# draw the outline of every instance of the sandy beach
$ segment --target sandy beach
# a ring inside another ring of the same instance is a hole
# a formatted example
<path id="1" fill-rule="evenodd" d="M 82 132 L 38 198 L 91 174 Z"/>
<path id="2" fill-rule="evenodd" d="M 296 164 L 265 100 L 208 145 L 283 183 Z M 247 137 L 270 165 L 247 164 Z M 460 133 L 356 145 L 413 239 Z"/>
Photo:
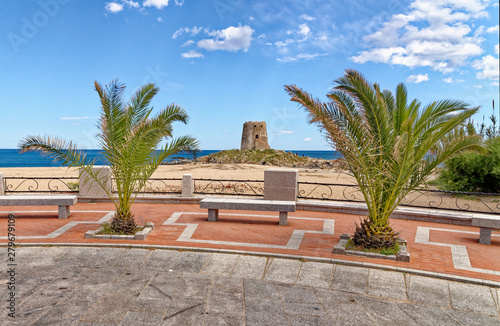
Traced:
<path id="1" fill-rule="evenodd" d="M 182 165 L 161 165 L 153 175 L 153 178 L 181 178 L 185 174 L 191 174 L 193 178 L 235 180 L 264 180 L 264 170 L 269 169 L 291 169 L 287 168 L 250 164 L 212 164 L 190 163 Z M 73 168 L 57 167 L 39 167 L 35 168 L 0 168 L 5 177 L 78 177 L 78 170 Z M 340 173 L 337 169 L 324 170 L 320 169 L 312 169 L 296 168 L 299 172 L 299 181 L 304 182 L 332 183 L 351 184 L 356 184 L 355 180 L 344 173 Z"/>
<path id="2" fill-rule="evenodd" d="M 242 181 L 251 180 L 257 181 L 264 180 L 264 170 L 269 169 L 291 169 L 284 167 L 275 167 L 266 165 L 244 164 L 220 164 L 191 163 L 180 165 L 161 165 L 151 178 L 163 178 L 182 179 L 183 174 L 191 174 L 197 186 L 201 189 L 207 189 L 221 186 L 221 183 L 206 181 L 195 180 L 199 179 L 236 180 Z M 363 197 L 357 189 L 354 178 L 337 169 L 322 169 L 296 168 L 299 172 L 299 182 L 312 184 L 299 184 L 299 196 L 310 199 L 351 200 L 363 202 Z M 500 209 L 498 196 L 491 197 L 457 196 L 441 193 L 431 193 L 424 191 L 411 193 L 404 199 L 403 204 L 426 208 L 457 209 L 467 211 L 471 210 L 488 213 L 498 213 Z M 62 177 L 74 179 L 63 180 L 66 184 L 78 182 L 78 170 L 61 167 L 43 167 L 39 168 L 4 168 L 0 169 L 7 181 L 7 188 L 19 191 L 26 191 L 30 188 L 38 191 L 50 188 L 67 189 L 67 185 L 55 180 L 47 180 L 41 181 L 8 179 L 13 177 L 36 178 L 58 178 Z M 181 185 L 181 180 L 175 180 L 166 182 L 158 181 L 153 181 L 149 187 L 164 191 L 165 185 L 178 189 Z M 252 194 L 251 187 L 262 188 L 264 183 L 253 183 L 249 184 L 234 182 L 227 182 L 224 186 L 234 187 L 236 184 L 239 189 L 245 189 L 246 193 Z M 318 185 L 313 183 L 330 184 L 328 185 Z M 429 189 L 436 190 L 436 186 Z"/>

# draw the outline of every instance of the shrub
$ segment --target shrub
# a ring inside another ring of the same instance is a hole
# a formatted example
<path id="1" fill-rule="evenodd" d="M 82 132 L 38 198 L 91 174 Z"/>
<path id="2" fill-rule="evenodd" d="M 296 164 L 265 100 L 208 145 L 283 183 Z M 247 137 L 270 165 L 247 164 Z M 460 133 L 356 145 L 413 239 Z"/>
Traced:
<path id="1" fill-rule="evenodd" d="M 500 136 L 486 141 L 486 154 L 484 155 L 469 152 L 463 153 L 448 160 L 441 171 L 438 181 L 442 188 L 448 190 L 456 191 L 479 192 L 496 193 L 500 192 Z"/>

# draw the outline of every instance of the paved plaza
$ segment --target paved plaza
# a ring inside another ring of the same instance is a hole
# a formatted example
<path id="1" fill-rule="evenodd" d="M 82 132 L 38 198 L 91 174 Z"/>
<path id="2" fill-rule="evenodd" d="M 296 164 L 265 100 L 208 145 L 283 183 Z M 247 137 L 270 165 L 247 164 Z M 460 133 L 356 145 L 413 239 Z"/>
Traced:
<path id="1" fill-rule="evenodd" d="M 290 259 L 261 257 L 249 255 L 167 250 L 158 250 L 99 247 L 28 247 L 17 249 L 18 269 L 17 317 L 14 322 L 4 314 L 2 325 L 406 325 L 500 325 L 498 310 L 499 289 L 495 288 L 376 269 Z"/>
<path id="2" fill-rule="evenodd" d="M 408 242 L 411 262 L 404 262 L 333 254 L 332 250 L 342 233 L 352 233 L 354 224 L 360 217 L 355 215 L 305 211 L 290 212 L 287 226 L 278 226 L 278 216 L 272 212 L 233 211 L 222 212 L 218 222 L 207 222 L 207 212 L 197 205 L 177 204 L 136 204 L 133 208 L 138 223 L 154 222 L 155 228 L 144 241 L 83 239 L 85 232 L 96 229 L 100 223 L 111 218 L 113 209 L 111 204 L 78 203 L 72 209 L 69 219 L 57 219 L 57 210 L 50 207 L 0 207 L 0 242 L 7 244 L 8 213 L 14 213 L 15 217 L 15 305 L 16 317 L 13 321 L 5 304 L 1 325 L 499 325 L 500 270 L 499 233 L 493 232 L 491 246 L 478 244 L 479 228 L 393 219 L 392 224 Z M 1 292 L 3 302 L 10 298 L 6 284 Z"/>

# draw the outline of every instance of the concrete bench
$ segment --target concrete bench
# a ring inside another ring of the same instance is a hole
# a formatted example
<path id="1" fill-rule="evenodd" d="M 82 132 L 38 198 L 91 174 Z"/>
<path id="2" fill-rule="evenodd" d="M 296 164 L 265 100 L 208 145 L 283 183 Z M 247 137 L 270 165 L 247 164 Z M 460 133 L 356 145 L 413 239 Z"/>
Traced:
<path id="1" fill-rule="evenodd" d="M 296 208 L 294 201 L 281 201 L 273 200 L 251 199 L 220 198 L 206 198 L 200 201 L 200 208 L 204 208 L 208 209 L 208 220 L 213 222 L 218 220 L 219 214 L 219 209 L 232 210 L 242 210 L 265 211 L 279 211 L 279 225 L 287 225 L 287 220 L 288 212 L 294 212 Z"/>
<path id="2" fill-rule="evenodd" d="M 33 196 L 0 196 L 0 206 L 43 206 L 58 205 L 58 218 L 65 219 L 69 217 L 70 213 L 70 206 L 77 203 L 77 195 L 49 195 Z"/>
<path id="3" fill-rule="evenodd" d="M 480 227 L 480 232 L 479 243 L 489 245 L 491 244 L 491 235 L 492 229 L 500 229 L 500 216 L 489 215 L 481 214 L 472 214 L 472 226 Z"/>

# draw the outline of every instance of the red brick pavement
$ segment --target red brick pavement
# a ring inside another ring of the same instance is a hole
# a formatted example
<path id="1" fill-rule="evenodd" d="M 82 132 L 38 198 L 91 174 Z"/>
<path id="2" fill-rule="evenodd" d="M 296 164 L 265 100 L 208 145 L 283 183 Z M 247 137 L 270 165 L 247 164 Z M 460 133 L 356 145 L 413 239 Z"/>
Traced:
<path id="1" fill-rule="evenodd" d="M 106 215 L 105 211 L 114 211 L 114 206 L 109 203 L 100 204 L 78 203 L 72 207 L 72 213 L 69 219 L 57 219 L 57 207 L 0 207 L 0 237 L 7 236 L 7 216 L 9 212 L 29 211 L 29 213 L 15 213 L 16 218 L 15 233 L 18 244 L 35 243 L 87 243 L 138 244 L 183 247 L 212 248 L 288 254 L 292 255 L 309 256 L 373 263 L 390 266 L 395 266 L 495 281 L 500 281 L 500 276 L 489 273 L 458 269 L 454 266 L 450 246 L 415 243 L 415 237 L 418 227 L 430 228 L 430 242 L 466 246 L 472 268 L 500 272 L 500 237 L 493 237 L 491 246 L 478 244 L 479 229 L 474 227 L 466 227 L 443 224 L 395 219 L 391 221 L 393 227 L 401 232 L 401 237 L 408 241 L 408 249 L 412 261 L 408 263 L 379 259 L 337 255 L 332 253 L 333 248 L 342 233 L 353 233 L 355 222 L 359 221 L 360 216 L 308 211 L 299 211 L 289 214 L 289 226 L 278 226 L 278 214 L 274 212 L 222 211 L 218 222 L 207 222 L 207 210 L 200 209 L 198 205 L 172 204 L 134 204 L 133 209 L 137 223 L 154 222 L 155 228 L 145 241 L 104 240 L 84 239 L 84 233 L 89 230 L 95 230 L 98 226 L 98 220 Z M 266 248 L 240 245 L 236 243 L 278 245 L 285 246 L 294 230 L 323 231 L 323 221 L 314 219 L 329 219 L 335 221 L 335 234 L 305 233 L 299 249 Z M 181 225 L 162 225 L 175 212 L 187 212 L 200 214 L 182 214 L 176 223 L 190 223 L 198 225 L 191 239 L 206 241 L 234 242 L 230 244 L 223 243 L 213 244 L 199 242 L 186 242 L 177 240 L 186 227 Z M 55 238 L 21 239 L 25 236 L 45 236 L 70 222 L 96 222 L 85 224 L 78 224 Z M 296 219 L 292 217 L 301 217 L 309 219 Z M 0 243 L 7 243 L 4 238 Z M 454 232 L 464 231 L 473 233 Z M 237 214 L 253 215 L 242 216 Z"/>

